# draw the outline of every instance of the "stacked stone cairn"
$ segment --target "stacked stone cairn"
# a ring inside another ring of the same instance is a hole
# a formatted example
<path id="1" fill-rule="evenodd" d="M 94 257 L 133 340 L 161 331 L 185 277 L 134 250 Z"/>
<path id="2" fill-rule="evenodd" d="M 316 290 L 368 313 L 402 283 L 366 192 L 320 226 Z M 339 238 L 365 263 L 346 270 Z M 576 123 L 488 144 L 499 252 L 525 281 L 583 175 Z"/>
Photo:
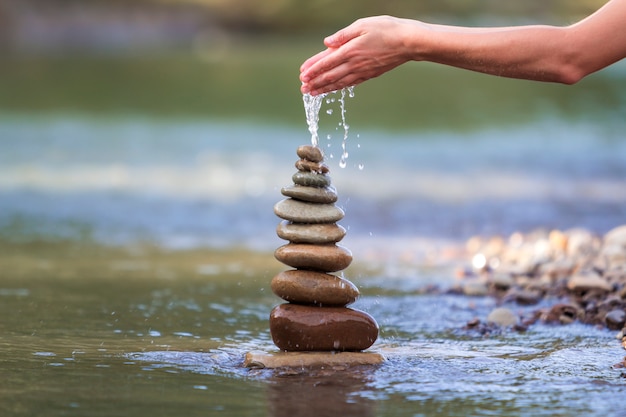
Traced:
<path id="1" fill-rule="evenodd" d="M 274 206 L 275 214 L 282 219 L 277 228 L 277 236 L 290 242 L 275 251 L 275 259 L 295 269 L 281 272 L 272 279 L 271 286 L 273 292 L 287 302 L 276 306 L 270 313 L 270 332 L 275 345 L 283 351 L 361 351 L 370 347 L 378 337 L 378 324 L 368 313 L 346 307 L 358 298 L 359 292 L 356 286 L 347 279 L 332 274 L 347 268 L 352 261 L 352 254 L 348 249 L 337 244 L 346 235 L 346 230 L 336 223 L 344 217 L 344 211 L 334 204 L 337 200 L 336 190 L 331 184 L 328 166 L 323 163 L 324 157 L 320 148 L 312 146 L 300 146 L 296 152 L 300 158 L 295 165 L 298 170 L 292 177 L 294 184 L 280 189 L 285 198 Z"/>

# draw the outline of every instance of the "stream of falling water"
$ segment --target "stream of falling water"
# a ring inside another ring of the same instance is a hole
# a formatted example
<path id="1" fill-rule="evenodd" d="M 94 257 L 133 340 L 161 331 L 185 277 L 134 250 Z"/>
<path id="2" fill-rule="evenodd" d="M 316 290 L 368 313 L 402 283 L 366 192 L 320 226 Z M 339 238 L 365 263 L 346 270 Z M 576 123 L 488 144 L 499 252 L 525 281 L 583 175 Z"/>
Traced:
<path id="1" fill-rule="evenodd" d="M 349 155 L 347 149 L 347 143 L 349 132 L 349 126 L 346 121 L 346 95 L 351 98 L 354 97 L 354 86 L 330 93 L 313 96 L 309 94 L 304 94 L 303 99 L 306 118 L 308 128 L 311 135 L 311 144 L 319 148 L 319 113 L 325 98 L 326 100 L 326 104 L 330 104 L 336 101 L 335 97 L 330 98 L 326 98 L 330 94 L 335 94 L 339 92 L 340 96 L 338 100 L 340 109 L 341 120 L 338 125 L 343 128 L 343 137 L 341 145 L 341 155 L 339 165 L 341 168 L 345 168 L 347 164 L 347 159 Z M 332 109 L 328 109 L 326 114 L 332 114 Z"/>

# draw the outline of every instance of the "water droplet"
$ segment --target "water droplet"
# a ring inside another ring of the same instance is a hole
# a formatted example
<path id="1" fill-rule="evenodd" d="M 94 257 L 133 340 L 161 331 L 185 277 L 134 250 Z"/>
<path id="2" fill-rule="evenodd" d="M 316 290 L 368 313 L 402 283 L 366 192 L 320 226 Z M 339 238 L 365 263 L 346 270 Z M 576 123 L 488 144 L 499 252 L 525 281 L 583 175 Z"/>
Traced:
<path id="1" fill-rule="evenodd" d="M 328 115 L 332 115 L 333 111 L 333 109 L 327 109 L 326 112 Z"/>
<path id="2" fill-rule="evenodd" d="M 358 169 L 361 170 L 365 169 L 364 168 L 364 164 L 363 163 L 359 163 L 358 165 Z"/>

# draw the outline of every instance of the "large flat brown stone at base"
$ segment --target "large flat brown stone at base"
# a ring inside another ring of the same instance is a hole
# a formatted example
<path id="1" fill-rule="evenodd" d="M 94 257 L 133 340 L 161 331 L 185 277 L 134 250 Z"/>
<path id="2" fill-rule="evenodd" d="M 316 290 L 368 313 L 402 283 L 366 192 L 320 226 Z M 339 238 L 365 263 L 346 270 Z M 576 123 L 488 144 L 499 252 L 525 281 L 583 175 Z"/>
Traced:
<path id="1" fill-rule="evenodd" d="M 244 362 L 244 366 L 248 368 L 289 368 L 345 366 L 370 365 L 377 365 L 383 363 L 385 359 L 382 354 L 375 352 L 274 352 L 272 353 L 253 351 L 246 354 Z"/>

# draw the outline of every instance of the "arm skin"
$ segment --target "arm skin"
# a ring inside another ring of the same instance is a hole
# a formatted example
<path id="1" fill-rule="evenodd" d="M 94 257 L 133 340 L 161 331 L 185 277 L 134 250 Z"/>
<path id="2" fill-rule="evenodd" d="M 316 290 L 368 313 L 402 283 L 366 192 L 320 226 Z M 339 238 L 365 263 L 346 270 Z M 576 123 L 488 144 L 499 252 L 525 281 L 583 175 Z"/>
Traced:
<path id="1" fill-rule="evenodd" d="M 378 76 L 408 61 L 428 61 L 498 76 L 568 84 L 574 84 L 586 76 L 626 57 L 626 0 L 610 0 L 607 4 L 588 17 L 572 25 L 564 27 L 542 25 L 492 28 L 473 28 L 428 24 L 421 21 L 382 16 L 361 19 L 323 40 L 327 49 L 306 60 L 300 68 L 301 92 L 315 95 L 355 85 Z"/>

